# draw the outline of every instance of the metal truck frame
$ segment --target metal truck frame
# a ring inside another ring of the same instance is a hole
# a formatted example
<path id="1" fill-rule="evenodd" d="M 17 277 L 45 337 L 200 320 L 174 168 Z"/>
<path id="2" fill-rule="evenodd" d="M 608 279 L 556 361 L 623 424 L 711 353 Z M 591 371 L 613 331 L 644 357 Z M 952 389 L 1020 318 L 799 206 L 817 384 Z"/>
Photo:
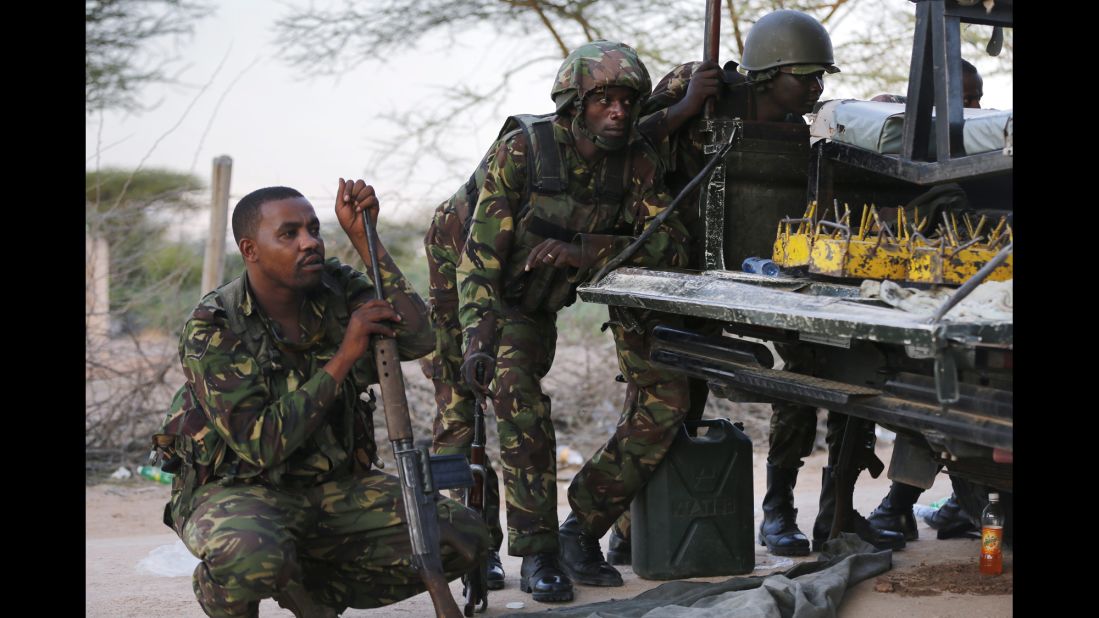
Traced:
<path id="1" fill-rule="evenodd" d="M 990 488 L 1000 491 L 1010 512 L 1013 463 L 1013 321 L 922 317 L 859 297 L 858 281 L 822 278 L 803 273 L 773 277 L 730 270 L 750 256 L 770 256 L 778 221 L 802 216 L 808 202 L 901 205 L 934 185 L 954 181 L 966 190 L 975 206 L 1011 211 L 1012 149 L 966 156 L 962 148 L 960 22 L 1011 27 L 1012 3 L 998 0 L 988 13 L 983 5 L 963 6 L 955 0 L 915 0 L 916 23 L 901 154 L 885 155 L 835 141 L 820 140 L 810 148 L 808 126 L 744 122 L 736 145 L 725 159 L 723 192 L 700 191 L 696 251 L 702 271 L 620 268 L 578 290 L 583 301 L 688 316 L 688 330 L 657 327 L 650 357 L 660 364 L 707 381 L 712 394 L 736 401 L 768 402 L 787 401 L 820 407 L 876 423 L 897 433 L 888 477 L 928 489 L 942 467 L 951 475 L 963 507 L 978 518 Z M 773 368 L 767 342 L 811 346 L 822 367 L 811 375 Z M 928 156 L 933 139 L 936 154 Z"/>

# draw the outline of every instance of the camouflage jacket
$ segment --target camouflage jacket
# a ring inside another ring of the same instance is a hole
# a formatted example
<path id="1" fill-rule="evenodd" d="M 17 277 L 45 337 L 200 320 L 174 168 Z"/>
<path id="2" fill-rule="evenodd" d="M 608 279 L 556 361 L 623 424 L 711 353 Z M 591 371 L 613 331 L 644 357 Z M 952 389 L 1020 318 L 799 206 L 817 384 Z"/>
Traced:
<path id="1" fill-rule="evenodd" d="M 489 157 L 489 164 L 474 212 L 469 234 L 456 270 L 459 295 L 459 316 L 466 350 L 490 350 L 494 344 L 493 319 L 508 307 L 517 306 L 517 297 L 544 266 L 525 273 L 522 266 L 539 237 L 522 232 L 527 216 L 538 215 L 538 207 L 525 208 L 522 202 L 525 186 L 531 179 L 528 168 L 528 138 L 519 130 L 498 141 Z M 672 199 L 663 187 L 664 170 L 655 152 L 643 137 L 634 137 L 624 154 L 629 170 L 624 176 L 624 192 L 615 204 L 600 203 L 601 184 L 617 157 L 605 156 L 592 166 L 576 151 L 567 116 L 554 119 L 553 135 L 560 151 L 566 183 L 563 200 L 554 201 L 554 209 L 566 204 L 571 211 L 554 213 L 558 221 L 568 220 L 559 232 L 568 232 L 568 240 L 580 247 L 580 268 L 561 269 L 573 294 L 577 286 L 635 239 L 647 222 L 665 209 Z M 631 259 L 629 264 L 649 266 L 685 264 L 687 232 L 674 213 Z"/>
<path id="2" fill-rule="evenodd" d="M 182 427 L 185 472 L 195 473 L 195 486 L 220 478 L 261 478 L 272 485 L 307 486 L 348 475 L 354 468 L 367 469 L 378 460 L 373 434 L 373 395 L 367 401 L 359 396 L 378 380 L 372 357 L 359 359 L 342 383 L 337 383 L 322 367 L 333 358 L 341 342 L 350 311 L 373 297 L 371 279 L 332 258 L 326 261 L 322 284 L 305 299 L 300 320 L 302 343 L 292 343 L 281 337 L 279 327 L 264 314 L 247 284 L 247 274 L 204 297 L 194 309 L 181 334 L 179 354 L 187 382 L 173 405 L 184 409 L 177 427 Z M 423 318 L 404 322 L 425 322 L 427 308 L 390 260 L 384 260 L 381 269 L 386 299 L 405 294 Z M 430 329 L 413 332 L 396 325 L 401 360 L 416 358 L 430 351 L 434 343 Z M 227 311 L 240 312 L 249 341 L 244 341 L 230 325 Z M 222 306 L 226 298 L 239 298 L 237 306 Z M 236 284 L 236 295 L 224 291 Z"/>

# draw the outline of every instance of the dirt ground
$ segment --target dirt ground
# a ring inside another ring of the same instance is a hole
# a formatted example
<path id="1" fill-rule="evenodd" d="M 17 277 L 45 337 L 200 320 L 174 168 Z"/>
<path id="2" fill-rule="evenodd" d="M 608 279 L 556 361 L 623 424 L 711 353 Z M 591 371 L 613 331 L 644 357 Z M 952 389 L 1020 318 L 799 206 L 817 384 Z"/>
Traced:
<path id="1" fill-rule="evenodd" d="M 89 485 L 86 489 L 86 615 L 100 617 L 142 617 L 152 615 L 201 618 L 203 614 L 194 599 L 189 576 L 166 577 L 151 574 L 137 567 L 154 549 L 175 544 L 177 537 L 161 523 L 161 513 L 170 488 L 138 478 Z M 974 539 L 935 540 L 935 531 L 920 523 L 920 539 L 893 554 L 893 569 L 879 577 L 868 579 L 848 590 L 838 611 L 840 618 L 934 616 L 940 618 L 1000 618 L 1013 615 L 1012 554 L 1006 551 L 1004 575 L 997 577 L 979 576 L 977 569 L 978 541 Z M 810 531 L 817 509 L 816 502 L 825 454 L 818 450 L 803 467 L 796 490 L 799 526 Z M 504 556 L 506 588 L 491 593 L 487 612 L 479 615 L 489 617 L 524 610 L 505 607 L 520 601 L 526 610 L 545 607 L 518 590 L 519 557 Z M 624 588 L 577 587 L 575 604 L 633 596 L 662 583 L 639 578 L 628 568 L 623 568 Z M 348 610 L 346 617 L 433 616 L 430 599 L 422 594 L 389 607 L 372 610 Z M 855 491 L 854 504 L 864 514 L 869 513 L 887 491 L 889 483 L 884 474 L 876 480 L 864 473 Z M 765 442 L 757 440 L 754 445 L 752 482 L 757 527 L 762 516 L 759 507 L 765 488 Z M 788 568 L 797 560 L 815 559 L 815 553 L 806 558 L 776 558 L 757 546 L 754 576 Z M 569 513 L 564 490 L 578 466 L 559 468 L 559 516 L 563 519 Z M 948 496 L 951 490 L 949 478 L 941 474 L 934 486 L 923 495 L 922 504 Z M 290 617 L 290 613 L 269 600 L 261 602 L 261 617 Z M 879 443 L 879 457 L 887 462 L 892 445 Z M 451 584 L 456 598 L 460 596 L 460 583 Z M 720 576 L 702 581 L 722 581 Z"/>

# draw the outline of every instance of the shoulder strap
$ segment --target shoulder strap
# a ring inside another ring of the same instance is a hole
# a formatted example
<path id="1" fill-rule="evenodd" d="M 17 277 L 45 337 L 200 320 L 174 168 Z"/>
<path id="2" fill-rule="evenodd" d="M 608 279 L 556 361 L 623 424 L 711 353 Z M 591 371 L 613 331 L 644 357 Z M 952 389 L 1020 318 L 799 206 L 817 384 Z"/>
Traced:
<path id="1" fill-rule="evenodd" d="M 530 144 L 530 153 L 528 160 L 529 191 L 544 194 L 556 194 L 564 191 L 567 186 L 560 150 L 554 137 L 553 121 L 556 114 L 531 115 L 527 113 L 509 117 L 509 121 L 514 120 L 524 132 Z"/>

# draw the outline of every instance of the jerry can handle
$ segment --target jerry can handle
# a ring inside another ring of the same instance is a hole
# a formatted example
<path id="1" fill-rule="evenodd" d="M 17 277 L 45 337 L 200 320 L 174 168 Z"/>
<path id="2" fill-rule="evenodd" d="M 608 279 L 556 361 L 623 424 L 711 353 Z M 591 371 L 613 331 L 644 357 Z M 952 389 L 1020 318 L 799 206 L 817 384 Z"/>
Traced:
<path id="1" fill-rule="evenodd" d="M 731 425 L 730 421 L 725 418 L 688 420 L 683 423 L 681 430 L 691 442 L 718 442 L 724 440 L 728 429 Z M 699 436 L 697 430 L 703 427 L 707 429 L 704 435 Z"/>

